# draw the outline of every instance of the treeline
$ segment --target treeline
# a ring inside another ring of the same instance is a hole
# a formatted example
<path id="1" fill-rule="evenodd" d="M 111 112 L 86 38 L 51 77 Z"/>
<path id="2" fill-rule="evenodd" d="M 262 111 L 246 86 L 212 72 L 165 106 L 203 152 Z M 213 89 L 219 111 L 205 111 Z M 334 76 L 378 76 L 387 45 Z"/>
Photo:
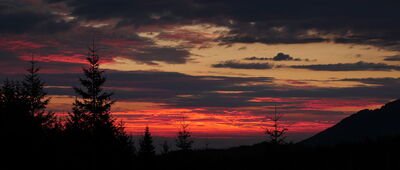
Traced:
<path id="1" fill-rule="evenodd" d="M 79 79 L 82 87 L 74 87 L 77 97 L 72 106 L 72 112 L 68 114 L 67 119 L 59 119 L 55 113 L 45 110 L 51 99 L 47 97 L 47 93 L 44 90 L 44 83 L 40 78 L 38 73 L 40 69 L 32 59 L 30 68 L 22 81 L 4 81 L 0 90 L 1 140 L 2 155 L 4 162 L 2 166 L 15 168 L 28 166 L 38 168 L 65 169 L 90 169 L 131 167 L 134 156 L 134 147 L 130 137 L 126 133 L 122 124 L 112 117 L 110 109 L 114 101 L 110 99 L 113 93 L 105 92 L 102 87 L 106 80 L 103 74 L 103 71 L 99 69 L 99 57 L 96 53 L 94 45 L 93 48 L 89 48 L 89 54 L 87 58 L 90 67 L 84 69 L 84 77 Z"/>
<path id="2" fill-rule="evenodd" d="M 118 121 L 112 115 L 110 110 L 115 101 L 111 99 L 113 93 L 104 90 L 103 86 L 106 81 L 103 70 L 99 68 L 99 57 L 97 53 L 97 49 L 94 44 L 89 49 L 87 60 L 89 64 L 87 68 L 83 68 L 84 76 L 78 80 L 82 87 L 74 87 L 76 98 L 72 105 L 72 110 L 66 117 L 62 119 L 53 112 L 46 109 L 51 99 L 47 95 L 44 89 L 45 84 L 41 79 L 39 73 L 40 69 L 36 64 L 33 57 L 24 79 L 20 81 L 5 80 L 0 89 L 0 125 L 1 143 L 0 143 L 2 159 L 0 167 L 10 167 L 10 169 L 18 169 L 24 167 L 47 169 L 127 169 L 144 166 L 143 162 L 147 162 L 155 158 L 155 149 L 149 127 L 146 127 L 142 138 L 139 142 L 139 149 L 136 150 L 131 136 L 127 135 L 122 122 Z M 192 143 L 191 134 L 187 130 L 188 125 L 184 125 L 177 135 L 176 146 L 184 152 L 190 151 Z M 170 146 L 166 141 L 162 147 L 162 154 L 170 152 Z"/>

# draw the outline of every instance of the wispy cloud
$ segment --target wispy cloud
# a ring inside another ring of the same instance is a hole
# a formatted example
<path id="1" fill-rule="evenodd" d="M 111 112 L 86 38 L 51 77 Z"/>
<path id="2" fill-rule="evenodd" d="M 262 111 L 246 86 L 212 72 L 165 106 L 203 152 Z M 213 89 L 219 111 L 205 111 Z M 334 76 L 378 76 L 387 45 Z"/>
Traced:
<path id="1" fill-rule="evenodd" d="M 383 59 L 386 61 L 400 61 L 400 55 L 396 55 L 392 56 L 387 56 Z"/>
<path id="2" fill-rule="evenodd" d="M 359 62 L 353 63 L 347 63 L 327 64 L 306 65 L 296 65 L 290 66 L 288 67 L 299 69 L 306 69 L 318 71 L 383 71 L 400 70 L 400 66 L 394 65 L 390 65 L 383 63 L 372 63 L 360 61 Z"/>

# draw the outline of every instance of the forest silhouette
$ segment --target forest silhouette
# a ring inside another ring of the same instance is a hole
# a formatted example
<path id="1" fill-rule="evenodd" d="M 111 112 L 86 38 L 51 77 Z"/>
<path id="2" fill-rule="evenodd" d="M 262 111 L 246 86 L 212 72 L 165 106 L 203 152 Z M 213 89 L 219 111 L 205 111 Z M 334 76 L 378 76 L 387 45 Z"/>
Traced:
<path id="1" fill-rule="evenodd" d="M 368 132 L 356 140 L 346 140 L 330 142 L 330 139 L 343 138 L 343 130 L 349 136 L 356 136 L 359 132 L 349 125 L 333 128 L 338 130 L 333 133 L 328 130 L 300 143 L 291 143 L 284 140 L 288 129 L 280 126 L 279 122 L 281 117 L 276 111 L 271 119 L 274 126 L 265 130 L 266 141 L 250 146 L 243 146 L 226 149 L 208 149 L 196 150 L 192 148 L 193 143 L 192 134 L 188 128 L 189 124 L 184 122 L 180 124 L 180 129 L 177 133 L 175 146 L 180 150 L 171 151 L 169 142 L 165 141 L 162 146 L 161 154 L 156 154 L 156 150 L 150 130 L 151 126 L 146 127 L 136 149 L 131 136 L 124 130 L 124 124 L 112 116 L 110 109 L 115 102 L 112 98 L 113 93 L 104 90 L 103 86 L 106 81 L 103 70 L 99 68 L 99 60 L 98 49 L 93 41 L 92 45 L 88 48 L 87 67 L 83 69 L 83 77 L 79 79 L 80 87 L 74 87 L 76 98 L 72 105 L 72 112 L 68 113 L 67 119 L 61 119 L 53 112 L 47 110 L 47 105 L 51 101 L 44 89 L 45 83 L 40 79 L 39 68 L 33 58 L 23 80 L 19 81 L 4 80 L 0 89 L 0 116 L 1 152 L 2 156 L 1 169 L 20 169 L 25 167 L 43 169 L 169 169 L 297 169 L 350 169 L 400 169 L 399 155 L 400 151 L 400 130 L 382 135 L 376 134 L 369 139 Z M 371 121 L 363 126 L 367 127 L 373 123 L 374 116 L 385 116 L 378 113 L 389 112 L 394 115 L 400 112 L 400 102 L 396 101 L 387 106 L 385 110 L 373 111 L 375 115 L 362 116 L 347 124 L 356 125 L 359 119 Z M 391 125 L 382 131 L 400 127 L 391 117 L 381 117 L 380 121 L 391 119 Z M 321 143 L 322 140 L 330 145 L 315 145 L 312 143 Z"/>

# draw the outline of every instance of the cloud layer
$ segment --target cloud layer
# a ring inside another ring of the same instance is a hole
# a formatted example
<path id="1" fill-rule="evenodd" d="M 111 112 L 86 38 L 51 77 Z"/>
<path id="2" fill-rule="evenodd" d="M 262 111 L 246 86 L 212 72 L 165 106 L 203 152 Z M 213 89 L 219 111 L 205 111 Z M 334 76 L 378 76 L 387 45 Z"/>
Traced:
<path id="1" fill-rule="evenodd" d="M 396 55 L 392 56 L 387 56 L 383 59 L 386 61 L 400 61 L 400 55 Z"/>
<path id="2" fill-rule="evenodd" d="M 327 64 L 306 65 L 298 65 L 290 66 L 290 67 L 298 69 L 308 69 L 318 71 L 385 71 L 400 70 L 400 66 L 394 65 L 390 65 L 383 63 L 372 63 L 360 61 L 359 62 L 353 63 L 347 63 Z"/>
<path id="3" fill-rule="evenodd" d="M 400 38 L 400 24 L 396 22 L 400 15 L 396 12 L 400 5 L 397 1 L 383 0 L 369 0 L 360 2 L 356 0 L 339 0 L 326 3 L 315 1 L 300 2 L 295 0 L 275 1 L 268 1 L 256 0 L 249 2 L 237 0 L 215 0 L 211 1 L 205 0 L 156 0 L 151 2 L 140 0 L 121 0 L 117 1 L 99 0 L 89 0 L 83 1 L 73 0 L 19 1 L 6 0 L 0 7 L 0 20 L 3 24 L 0 28 L 0 32 L 5 33 L 42 32 L 49 33 L 63 31 L 79 26 L 83 23 L 98 22 L 113 23 L 114 28 L 128 26 L 140 27 L 157 26 L 186 25 L 205 23 L 229 28 L 229 32 L 219 39 L 226 43 L 240 42 L 245 43 L 289 44 L 333 41 L 339 43 L 367 44 L 393 50 L 399 50 L 398 42 Z"/>

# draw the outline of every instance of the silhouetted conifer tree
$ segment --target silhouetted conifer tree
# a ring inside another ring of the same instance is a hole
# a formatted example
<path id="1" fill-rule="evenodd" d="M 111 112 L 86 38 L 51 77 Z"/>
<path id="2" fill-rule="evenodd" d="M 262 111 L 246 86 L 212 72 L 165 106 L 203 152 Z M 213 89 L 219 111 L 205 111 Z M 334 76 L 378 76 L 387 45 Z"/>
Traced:
<path id="1" fill-rule="evenodd" d="M 138 153 L 140 157 L 145 158 L 150 158 L 154 156 L 155 154 L 155 149 L 153 145 L 153 140 L 148 126 L 146 126 L 145 129 L 144 134 L 141 140 L 140 139 L 139 148 L 140 146 L 139 151 Z"/>
<path id="2" fill-rule="evenodd" d="M 272 127 L 266 128 L 265 134 L 269 137 L 269 142 L 273 144 L 283 144 L 286 137 L 287 136 L 285 136 L 288 129 L 284 127 L 280 124 L 280 122 L 283 116 L 282 114 L 277 113 L 276 106 L 275 107 L 274 114 L 267 118 L 273 123 Z"/>
<path id="3" fill-rule="evenodd" d="M 25 161 L 33 158 L 31 156 L 32 150 L 32 136 L 31 136 L 33 129 L 31 125 L 33 124 L 33 118 L 29 115 L 28 108 L 26 101 L 22 92 L 22 86 L 20 82 L 16 82 L 7 80 L 4 81 L 0 91 L 0 103 L 1 127 L 0 132 L 1 136 L 0 145 L 1 152 L 4 158 L 2 158 L 2 166 L 8 167 L 10 161 L 20 160 Z"/>
<path id="4" fill-rule="evenodd" d="M 92 47 L 89 47 L 89 50 L 87 60 L 89 63 L 89 67 L 83 69 L 85 77 L 79 79 L 82 86 L 81 88 L 75 87 L 73 88 L 78 96 L 73 104 L 73 112 L 69 114 L 69 118 L 66 124 L 66 133 L 70 135 L 75 139 L 74 143 L 76 147 L 77 153 L 83 153 L 88 161 L 89 162 L 80 162 L 80 164 L 89 164 L 90 168 L 101 168 L 118 165 L 119 166 L 126 166 L 126 163 L 130 163 L 133 152 L 132 143 L 129 136 L 126 134 L 122 123 L 118 123 L 112 116 L 110 112 L 111 106 L 115 102 L 109 98 L 113 95 L 113 93 L 105 92 L 102 87 L 106 80 L 104 75 L 104 71 L 99 68 L 99 62 L 98 49 L 93 41 Z"/>
<path id="5" fill-rule="evenodd" d="M 25 162 L 29 162 L 31 165 L 38 164 L 36 160 L 43 159 L 47 159 L 46 155 L 50 155 L 48 151 L 55 146 L 55 142 L 51 142 L 50 138 L 53 138 L 56 120 L 53 112 L 46 112 L 46 107 L 50 100 L 49 98 L 45 98 L 47 94 L 44 90 L 44 83 L 38 74 L 39 70 L 32 58 L 29 69 L 27 69 L 28 73 L 21 82 L 19 81 L 13 82 L 6 80 L 0 90 L 0 104 L 1 126 L 1 134 L 4 136 L 2 141 L 6 143 L 0 146 L 5 146 L 4 153 L 11 150 L 10 155 L 15 154 L 19 158 L 11 158 L 14 159 L 18 159 Z"/>
<path id="6" fill-rule="evenodd" d="M 89 68 L 83 69 L 85 78 L 80 78 L 79 80 L 83 88 L 74 87 L 75 93 L 81 98 L 77 98 L 73 104 L 73 112 L 70 116 L 70 125 L 77 126 L 82 129 L 90 129 L 95 127 L 97 123 L 99 123 L 113 127 L 114 119 L 111 117 L 110 112 L 111 105 L 115 102 L 109 98 L 114 94 L 108 92 L 104 92 L 102 87 L 105 83 L 106 79 L 104 75 L 104 71 L 99 69 L 99 57 L 97 54 L 98 49 L 95 46 L 93 41 L 92 47 L 90 47 L 87 59 L 89 63 Z"/>
<path id="7" fill-rule="evenodd" d="M 31 161 L 33 161 L 34 166 L 43 168 L 48 167 L 52 167 L 56 164 L 55 161 L 57 156 L 62 154 L 57 151 L 60 146 L 59 142 L 61 141 L 62 125 L 57 119 L 55 112 L 47 111 L 46 112 L 46 108 L 50 101 L 50 99 L 45 91 L 44 87 L 45 83 L 41 79 L 39 73 L 40 69 L 37 65 L 32 54 L 32 59 L 29 63 L 31 64 L 27 70 L 26 68 L 27 73 L 22 81 L 22 91 L 23 97 L 27 106 L 28 115 L 30 120 L 29 129 L 24 132 L 31 135 L 25 137 L 31 140 L 29 142 L 32 149 Z M 44 159 L 48 161 L 45 165 L 40 161 Z"/>
<path id="8" fill-rule="evenodd" d="M 180 123 L 180 130 L 177 135 L 176 144 L 176 145 L 179 149 L 183 151 L 187 151 L 191 150 L 193 142 L 194 142 L 191 138 L 191 134 L 188 130 L 189 124 L 188 124 L 183 121 L 183 122 Z"/>
<path id="9" fill-rule="evenodd" d="M 16 130 L 16 128 L 20 128 L 18 133 L 24 132 L 31 137 L 38 137 L 39 133 L 42 133 L 45 128 L 48 129 L 53 125 L 55 121 L 55 117 L 53 112 L 46 113 L 45 109 L 50 100 L 49 98 L 46 98 L 47 93 L 44 90 L 44 82 L 40 78 L 38 74 L 39 70 L 32 58 L 31 64 L 29 69 L 27 69 L 28 73 L 25 77 L 22 82 L 12 82 L 7 80 L 3 83 L 3 87 L 1 89 L 0 100 L 2 120 L 9 122 L 2 125 L 9 127 L 13 127 L 13 129 L 8 130 Z M 19 127 L 14 127 L 17 123 Z M 15 124 L 13 125 L 7 123 L 9 123 Z"/>
<path id="10" fill-rule="evenodd" d="M 55 112 L 46 112 L 45 110 L 51 98 L 46 98 L 47 94 L 44 90 L 44 83 L 38 74 L 40 68 L 36 66 L 36 62 L 34 61 L 32 55 L 32 59 L 30 62 L 30 66 L 27 70 L 28 74 L 27 74 L 22 82 L 22 92 L 29 108 L 29 114 L 35 118 L 35 121 L 45 128 L 50 128 L 54 127 L 54 123 L 56 123 Z"/>
<path id="11" fill-rule="evenodd" d="M 17 81 L 17 82 L 5 80 L 0 90 L 0 105 L 1 125 L 2 133 L 6 138 L 22 129 L 26 124 L 29 120 L 29 115 L 28 106 L 24 97 L 21 83 Z M 21 126 L 15 126 L 16 124 Z"/>

